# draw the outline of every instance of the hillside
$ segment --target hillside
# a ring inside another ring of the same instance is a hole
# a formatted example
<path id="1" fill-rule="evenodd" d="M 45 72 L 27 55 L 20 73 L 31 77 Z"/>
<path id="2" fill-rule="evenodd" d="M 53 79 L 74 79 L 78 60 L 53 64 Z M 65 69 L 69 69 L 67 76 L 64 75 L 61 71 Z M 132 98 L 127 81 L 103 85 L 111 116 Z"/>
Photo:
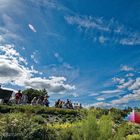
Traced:
<path id="1" fill-rule="evenodd" d="M 2 140 L 33 140 L 31 139 L 38 140 L 104 140 L 140 140 L 140 125 L 125 121 L 124 118 L 131 110 L 130 108 L 124 110 L 114 109 L 116 108 L 109 109 L 93 108 L 89 110 L 85 109 L 78 110 L 62 109 L 50 107 L 36 106 L 32 106 L 28 105 L 24 106 L 20 105 L 0 105 L 0 135 Z"/>

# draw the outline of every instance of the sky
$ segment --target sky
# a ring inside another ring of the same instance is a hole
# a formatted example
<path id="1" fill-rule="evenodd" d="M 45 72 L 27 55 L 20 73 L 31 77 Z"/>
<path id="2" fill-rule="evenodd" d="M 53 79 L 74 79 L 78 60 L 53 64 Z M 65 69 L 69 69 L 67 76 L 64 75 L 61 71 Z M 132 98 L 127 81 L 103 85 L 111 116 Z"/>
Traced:
<path id="1" fill-rule="evenodd" d="M 101 107 L 117 107 L 122 108 L 130 106 L 133 107 L 140 107 L 140 25 L 140 0 L 66 0 L 0 0 L 0 83 L 2 87 L 9 88 L 16 90 L 20 89 L 23 90 L 29 88 L 41 89 L 46 88 L 50 96 L 50 100 L 51 104 L 55 102 L 59 98 L 63 100 L 69 99 L 75 102 L 83 103 L 81 104 L 86 107 L 92 106 Z"/>

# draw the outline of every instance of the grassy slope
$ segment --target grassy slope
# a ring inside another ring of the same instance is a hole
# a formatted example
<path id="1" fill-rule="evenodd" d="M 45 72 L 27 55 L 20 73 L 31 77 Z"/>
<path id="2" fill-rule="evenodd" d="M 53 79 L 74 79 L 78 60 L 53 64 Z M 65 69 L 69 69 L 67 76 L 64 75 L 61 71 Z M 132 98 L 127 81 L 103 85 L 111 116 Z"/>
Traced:
<path id="1" fill-rule="evenodd" d="M 106 140 L 140 140 L 140 126 L 128 122 L 123 119 L 131 110 L 107 109 L 102 109 L 98 108 L 98 109 L 93 108 L 92 110 L 76 110 L 62 109 L 50 107 L 37 106 L 25 105 L 0 105 L 0 136 L 5 140 L 9 140 L 9 136 L 6 134 L 10 135 L 10 139 L 19 140 L 29 139 L 44 140 L 48 139 L 49 140 Z M 17 134 L 20 134 L 18 138 Z"/>
<path id="2" fill-rule="evenodd" d="M 63 109 L 51 107 L 38 106 L 24 105 L 0 105 L 0 112 L 2 116 L 2 114 L 11 113 L 19 113 L 19 112 L 34 116 L 39 116 L 43 117 L 46 121 L 51 123 L 52 122 L 73 122 L 81 119 L 82 118 L 82 114 L 81 112 L 77 110 Z"/>

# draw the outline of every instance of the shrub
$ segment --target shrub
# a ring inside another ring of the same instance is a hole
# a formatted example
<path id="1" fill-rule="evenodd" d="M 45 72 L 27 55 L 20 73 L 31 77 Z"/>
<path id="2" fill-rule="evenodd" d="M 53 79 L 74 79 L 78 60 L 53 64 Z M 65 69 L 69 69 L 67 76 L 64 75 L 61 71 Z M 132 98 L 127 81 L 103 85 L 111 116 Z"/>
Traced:
<path id="1" fill-rule="evenodd" d="M 127 137 L 127 140 L 140 140 L 140 134 L 136 134 L 132 135 L 128 135 Z"/>
<path id="2" fill-rule="evenodd" d="M 10 113 L 12 114 L 4 115 L 0 120 L 0 135 L 2 139 L 11 140 L 11 139 L 24 140 L 33 139 L 37 138 L 37 137 L 39 133 L 40 137 L 44 138 L 46 130 L 42 126 L 37 123 L 36 123 L 30 118 L 25 114 L 21 113 Z"/>
<path id="3" fill-rule="evenodd" d="M 32 121 L 33 121 L 39 124 L 44 124 L 45 123 L 45 119 L 41 116 L 40 115 L 36 115 L 32 117 Z"/>

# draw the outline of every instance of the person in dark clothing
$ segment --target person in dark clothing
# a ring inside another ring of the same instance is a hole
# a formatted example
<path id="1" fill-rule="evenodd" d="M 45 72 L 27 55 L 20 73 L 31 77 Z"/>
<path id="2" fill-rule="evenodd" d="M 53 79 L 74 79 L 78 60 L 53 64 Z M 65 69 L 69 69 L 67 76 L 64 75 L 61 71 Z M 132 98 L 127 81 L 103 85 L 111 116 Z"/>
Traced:
<path id="1" fill-rule="evenodd" d="M 48 98 L 45 97 L 43 101 L 44 106 L 49 107 L 49 103 Z"/>
<path id="2" fill-rule="evenodd" d="M 61 101 L 59 98 L 55 103 L 55 107 L 58 108 Z"/>

